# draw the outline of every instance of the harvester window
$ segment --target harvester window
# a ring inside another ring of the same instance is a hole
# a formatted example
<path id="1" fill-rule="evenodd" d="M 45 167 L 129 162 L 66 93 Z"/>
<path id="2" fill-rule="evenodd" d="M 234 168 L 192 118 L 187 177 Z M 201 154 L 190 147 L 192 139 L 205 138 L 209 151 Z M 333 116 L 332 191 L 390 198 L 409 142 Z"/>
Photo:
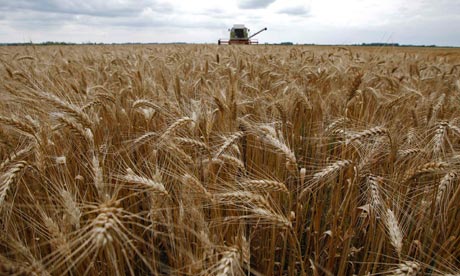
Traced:
<path id="1" fill-rule="evenodd" d="M 236 38 L 245 38 L 244 31 L 244 29 L 236 29 L 234 30 Z"/>

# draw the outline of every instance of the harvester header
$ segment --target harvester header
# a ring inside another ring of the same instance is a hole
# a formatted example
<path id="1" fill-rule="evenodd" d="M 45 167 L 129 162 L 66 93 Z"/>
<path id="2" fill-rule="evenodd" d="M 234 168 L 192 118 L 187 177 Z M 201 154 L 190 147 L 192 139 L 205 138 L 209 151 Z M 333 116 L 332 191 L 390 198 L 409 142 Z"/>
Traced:
<path id="1" fill-rule="evenodd" d="M 225 44 L 258 44 L 258 40 L 254 39 L 250 39 L 262 32 L 267 30 L 267 28 L 266 27 L 253 34 L 249 36 L 249 31 L 251 31 L 242 24 L 234 24 L 232 28 L 230 30 L 229 28 L 230 36 L 229 40 L 219 39 L 218 41 L 218 45 Z"/>

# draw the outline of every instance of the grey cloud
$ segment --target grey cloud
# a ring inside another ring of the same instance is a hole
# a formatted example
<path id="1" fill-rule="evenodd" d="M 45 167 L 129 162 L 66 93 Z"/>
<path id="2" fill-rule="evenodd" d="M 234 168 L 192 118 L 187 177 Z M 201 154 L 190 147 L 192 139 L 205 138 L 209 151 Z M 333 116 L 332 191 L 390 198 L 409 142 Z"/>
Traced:
<path id="1" fill-rule="evenodd" d="M 275 2 L 277 0 L 241 0 L 238 5 L 239 8 L 244 9 L 260 9 L 268 7 L 271 3 Z"/>
<path id="2" fill-rule="evenodd" d="M 228 13 L 224 10 L 219 8 L 209 8 L 211 9 L 206 9 L 202 12 L 198 13 L 201 15 L 216 16 L 222 15 Z"/>
<path id="3" fill-rule="evenodd" d="M 460 2 L 458 1 L 444 0 L 435 0 L 437 1 L 429 0 L 422 0 L 421 2 L 422 12 L 427 13 L 433 13 L 441 15 L 446 14 L 458 14 L 460 11 Z"/>
<path id="4" fill-rule="evenodd" d="M 302 6 L 295 6 L 291 7 L 287 7 L 279 10 L 278 13 L 297 16 L 308 16 L 310 13 L 310 11 L 306 8 Z"/>
<path id="5" fill-rule="evenodd" d="M 118 17 L 114 18 L 110 17 L 97 17 L 85 15 L 80 15 L 82 16 L 78 16 L 74 23 L 81 26 L 97 27 L 97 28 L 109 26 L 115 28 L 137 28 L 162 27 L 168 24 L 166 21 L 157 19 L 151 19 L 136 17 Z"/>
<path id="6" fill-rule="evenodd" d="M 136 5 L 129 4 L 128 1 L 121 2 L 116 0 L 96 0 L 92 1 L 66 0 L 44 0 L 30 1 L 24 0 L 10 1 L 0 0 L 0 19 L 2 23 L 13 28 L 25 30 L 39 30 L 58 29 L 65 25 L 96 26 L 134 27 L 138 28 L 145 27 L 161 27 L 172 23 L 167 21 L 173 14 L 174 7 L 166 2 L 161 2 L 157 0 L 142 0 L 136 1 Z M 149 11 L 149 15 L 143 15 L 144 8 Z"/>
<path id="7" fill-rule="evenodd" d="M 39 30 L 44 28 L 48 29 L 55 28 L 60 28 L 64 24 L 68 24 L 76 21 L 77 16 L 73 15 L 58 13 L 47 13 L 39 11 L 12 11 L 7 14 L 1 16 L 5 17 L 1 20 L 7 25 L 12 26 L 10 27 L 17 28 L 35 30 Z"/>
<path id="8" fill-rule="evenodd" d="M 15 0 L 17 1 L 0 0 L 0 11 L 4 12 L 19 11 L 38 11 L 52 13 L 74 14 L 104 17 L 129 16 L 139 14 L 144 8 L 148 7 L 159 12 L 168 13 L 173 12 L 173 7 L 167 3 L 163 3 L 152 0 L 142 0 L 128 3 L 111 0 L 95 0 L 90 2 L 86 2 L 77 0 L 39 0 L 35 1 L 31 0 Z"/>
<path id="9" fill-rule="evenodd" d="M 144 29 L 149 36 L 148 29 L 155 28 L 177 28 L 181 29 L 194 28 L 204 28 L 209 29 L 226 27 L 221 23 L 217 23 L 208 19 L 203 19 L 199 20 L 195 18 L 189 19 L 185 19 L 180 16 L 157 13 L 157 12 L 150 16 L 134 16 L 130 17 L 126 16 L 114 17 L 100 17 L 89 15 L 74 14 L 75 15 L 30 11 L 25 13 L 11 13 L 4 22 L 16 28 L 27 30 L 41 30 L 58 29 L 65 25 L 85 27 L 93 27 L 96 29 L 108 27 L 116 29 L 134 29 L 132 30 Z"/>

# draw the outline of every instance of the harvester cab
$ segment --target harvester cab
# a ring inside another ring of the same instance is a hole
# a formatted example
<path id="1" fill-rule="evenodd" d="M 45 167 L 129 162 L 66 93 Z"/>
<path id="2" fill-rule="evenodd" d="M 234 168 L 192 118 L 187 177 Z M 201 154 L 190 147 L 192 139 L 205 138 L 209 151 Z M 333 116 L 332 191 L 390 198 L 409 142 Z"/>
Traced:
<path id="1" fill-rule="evenodd" d="M 230 36 L 229 40 L 225 40 L 221 39 L 218 40 L 218 45 L 225 44 L 258 44 L 258 40 L 254 39 L 250 39 L 252 38 L 258 34 L 268 29 L 264 28 L 257 32 L 249 36 L 249 32 L 251 31 L 242 24 L 235 24 L 230 30 L 229 28 Z"/>

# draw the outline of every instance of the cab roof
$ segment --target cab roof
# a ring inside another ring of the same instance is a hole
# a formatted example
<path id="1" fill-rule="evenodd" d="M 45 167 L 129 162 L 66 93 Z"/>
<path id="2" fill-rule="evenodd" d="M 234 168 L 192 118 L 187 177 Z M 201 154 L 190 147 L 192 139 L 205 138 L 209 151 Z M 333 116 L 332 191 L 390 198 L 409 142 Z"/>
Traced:
<path id="1" fill-rule="evenodd" d="M 234 24 L 233 27 L 233 29 L 242 29 L 246 28 L 244 24 Z"/>

